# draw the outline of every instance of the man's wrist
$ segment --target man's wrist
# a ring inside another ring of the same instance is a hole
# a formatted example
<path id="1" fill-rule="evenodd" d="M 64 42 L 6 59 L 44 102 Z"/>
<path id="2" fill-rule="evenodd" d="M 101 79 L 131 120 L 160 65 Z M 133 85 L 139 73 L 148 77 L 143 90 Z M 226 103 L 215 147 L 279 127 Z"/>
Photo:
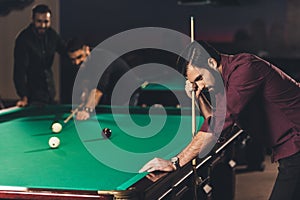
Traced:
<path id="1" fill-rule="evenodd" d="M 27 96 L 23 96 L 21 99 L 21 101 L 26 102 L 27 104 L 28 100 Z"/>
<path id="2" fill-rule="evenodd" d="M 179 163 L 179 158 L 177 157 L 173 157 L 172 156 L 171 161 L 173 165 L 175 170 L 179 170 L 181 167 Z"/>
<path id="3" fill-rule="evenodd" d="M 95 109 L 93 108 L 91 108 L 86 106 L 82 108 L 84 109 L 83 110 L 89 113 L 93 113 Z"/>

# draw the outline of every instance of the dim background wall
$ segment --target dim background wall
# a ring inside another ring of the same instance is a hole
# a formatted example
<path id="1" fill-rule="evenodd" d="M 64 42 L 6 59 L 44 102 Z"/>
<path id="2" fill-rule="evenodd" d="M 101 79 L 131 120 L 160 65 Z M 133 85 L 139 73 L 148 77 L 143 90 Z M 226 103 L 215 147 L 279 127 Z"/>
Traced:
<path id="1" fill-rule="evenodd" d="M 108 38 L 123 31 L 135 28 L 148 26 L 169 28 L 189 35 L 190 25 L 189 21 L 190 15 L 195 17 L 195 38 L 209 41 L 220 50 L 226 53 L 248 52 L 257 54 L 285 68 L 289 68 L 294 77 L 300 77 L 299 61 L 300 55 L 299 31 L 300 27 L 300 5 L 299 0 L 255 0 L 251 1 L 241 0 L 224 0 L 219 2 L 240 2 L 240 5 L 216 5 L 186 6 L 178 5 L 176 0 L 152 0 L 148 1 L 134 0 L 37 0 L 23 10 L 14 10 L 6 16 L 0 16 L 0 95 L 6 99 L 17 99 L 12 77 L 13 67 L 13 51 L 15 36 L 22 28 L 26 27 L 31 20 L 31 8 L 34 4 L 43 3 L 48 4 L 53 12 L 52 26 L 66 39 L 76 36 L 82 38 L 88 45 L 95 46 Z M 59 70 L 58 55 L 54 66 L 54 73 L 58 100 L 71 89 L 62 89 L 70 73 Z"/>
<path id="2" fill-rule="evenodd" d="M 42 3 L 47 5 L 51 8 L 52 12 L 52 27 L 58 31 L 59 31 L 59 0 L 37 0 L 25 8 L 21 10 L 12 10 L 9 14 L 4 16 L 0 16 L 0 94 L 2 98 L 7 99 L 17 99 L 18 97 L 15 90 L 13 82 L 13 52 L 14 44 L 16 36 L 20 30 L 26 27 L 31 21 L 31 9 L 34 5 Z M 59 64 L 58 60 L 58 56 L 56 56 L 53 69 L 57 91 L 56 99 L 60 98 L 59 97 L 59 77 L 58 68 Z"/>

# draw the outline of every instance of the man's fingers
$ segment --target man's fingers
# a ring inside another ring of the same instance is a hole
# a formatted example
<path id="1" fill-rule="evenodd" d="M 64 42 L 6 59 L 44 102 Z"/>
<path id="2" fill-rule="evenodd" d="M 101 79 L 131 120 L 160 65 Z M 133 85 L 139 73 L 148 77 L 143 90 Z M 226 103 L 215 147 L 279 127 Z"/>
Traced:
<path id="1" fill-rule="evenodd" d="M 195 82 L 193 83 L 192 84 L 192 91 L 197 91 L 199 87 L 198 86 L 196 82 Z"/>
<path id="2" fill-rule="evenodd" d="M 150 167 L 148 163 L 142 167 L 139 171 L 139 173 L 145 172 L 149 172 L 148 171 L 151 167 L 151 165 Z"/>
<path id="3" fill-rule="evenodd" d="M 144 172 L 152 172 L 156 170 L 155 168 L 156 164 L 156 163 L 158 160 L 159 159 L 155 158 L 151 160 L 142 167 L 139 171 L 139 173 Z"/>
<path id="4" fill-rule="evenodd" d="M 192 85 L 194 85 L 192 83 L 187 80 L 186 79 L 185 89 L 186 91 L 191 92 L 193 89 Z"/>
<path id="5" fill-rule="evenodd" d="M 90 117 L 89 113 L 88 113 L 85 111 L 79 111 L 76 116 L 76 119 L 79 120 L 86 120 Z"/>

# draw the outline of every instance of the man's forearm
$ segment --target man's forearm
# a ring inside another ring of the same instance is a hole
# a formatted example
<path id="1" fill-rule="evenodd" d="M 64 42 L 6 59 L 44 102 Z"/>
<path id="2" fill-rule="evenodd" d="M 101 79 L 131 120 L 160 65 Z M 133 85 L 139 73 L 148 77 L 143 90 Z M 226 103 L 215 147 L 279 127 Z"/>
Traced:
<path id="1" fill-rule="evenodd" d="M 203 156 L 207 154 L 211 149 L 213 147 L 217 140 L 217 138 L 211 133 L 199 131 L 194 137 L 190 144 L 180 153 L 179 153 L 177 157 L 179 158 L 180 166 L 182 166 L 189 162 L 197 156 L 199 155 Z"/>
<path id="2" fill-rule="evenodd" d="M 85 107 L 89 108 L 94 109 L 100 101 L 103 95 L 103 94 L 100 90 L 96 89 L 92 89 L 89 96 L 86 104 Z"/>

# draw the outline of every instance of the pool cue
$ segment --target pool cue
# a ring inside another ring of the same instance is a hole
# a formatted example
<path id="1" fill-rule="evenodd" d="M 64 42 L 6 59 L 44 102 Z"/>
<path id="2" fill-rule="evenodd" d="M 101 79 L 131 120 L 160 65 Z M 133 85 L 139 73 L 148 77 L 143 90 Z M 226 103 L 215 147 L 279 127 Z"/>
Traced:
<path id="1" fill-rule="evenodd" d="M 192 139 L 195 136 L 196 132 L 196 121 L 195 106 L 196 102 L 195 101 L 195 92 L 196 91 L 192 90 Z M 190 19 L 191 39 L 191 43 L 194 42 L 194 19 L 192 15 Z M 193 162 L 194 164 L 195 160 L 194 158 Z"/>
<path id="2" fill-rule="evenodd" d="M 195 157 L 192 161 L 192 165 L 194 174 L 194 200 L 197 200 L 198 198 L 198 194 L 197 189 L 198 191 L 198 186 L 201 184 L 202 180 L 202 178 L 198 176 L 196 167 L 197 163 L 196 163 L 197 161 Z M 196 103 L 195 97 L 196 95 L 196 91 L 194 90 L 192 90 L 192 127 L 192 137 L 193 139 L 196 134 L 196 105 L 198 106 Z M 190 19 L 191 43 L 194 42 L 194 18 L 192 15 Z M 193 59 L 193 56 L 190 58 Z"/>
<path id="3" fill-rule="evenodd" d="M 147 87 L 148 84 L 149 86 L 149 82 L 148 81 L 144 81 L 141 85 L 141 86 L 139 87 L 143 89 Z"/>
<path id="4" fill-rule="evenodd" d="M 75 110 L 72 110 L 72 111 L 68 117 L 64 120 L 64 124 L 66 124 L 79 110 L 80 109 L 83 107 L 84 103 L 82 103 L 78 106 L 77 106 Z"/>
<path id="5" fill-rule="evenodd" d="M 20 109 L 23 107 L 13 106 L 12 107 L 8 107 L 1 109 L 0 110 L 0 114 L 7 112 L 9 112 L 15 110 Z"/>
<path id="6" fill-rule="evenodd" d="M 192 94 L 192 137 L 194 137 L 195 136 L 196 128 L 195 111 L 195 92 L 193 89 Z M 191 38 L 191 43 L 194 42 L 194 19 L 192 15 L 190 19 Z"/>

